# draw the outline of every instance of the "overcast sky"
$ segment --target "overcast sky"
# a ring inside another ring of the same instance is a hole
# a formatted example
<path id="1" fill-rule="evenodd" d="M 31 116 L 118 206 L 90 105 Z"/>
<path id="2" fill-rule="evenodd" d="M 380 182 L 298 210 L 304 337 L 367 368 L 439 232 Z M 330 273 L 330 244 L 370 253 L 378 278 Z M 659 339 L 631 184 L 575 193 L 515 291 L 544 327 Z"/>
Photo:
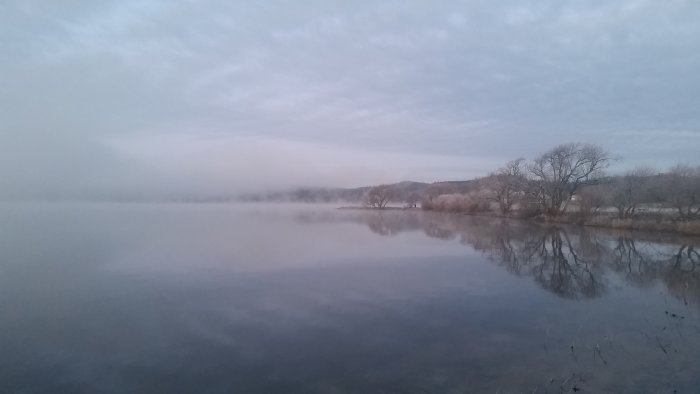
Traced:
<path id="1" fill-rule="evenodd" d="M 470 178 L 484 174 L 519 155 L 530 158 L 560 142 L 598 142 L 624 159 L 616 168 L 646 163 L 662 168 L 679 161 L 698 163 L 700 144 L 700 0 L 484 1 L 177 1 L 7 0 L 0 2 L 0 195 L 7 197 L 133 194 L 154 195 L 232 193 L 300 185 L 352 186 L 409 179 L 427 181 Z"/>

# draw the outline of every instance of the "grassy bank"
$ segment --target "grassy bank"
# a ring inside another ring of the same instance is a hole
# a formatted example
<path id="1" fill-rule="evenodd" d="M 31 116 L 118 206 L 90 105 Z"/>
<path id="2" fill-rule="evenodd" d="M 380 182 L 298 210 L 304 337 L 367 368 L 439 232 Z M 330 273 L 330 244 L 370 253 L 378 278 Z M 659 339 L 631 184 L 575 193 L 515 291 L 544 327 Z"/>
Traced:
<path id="1" fill-rule="evenodd" d="M 505 215 L 491 209 L 487 206 L 467 205 L 455 205 L 446 205 L 448 209 L 425 209 L 430 211 L 454 213 L 466 215 L 495 217 L 519 219 L 539 222 L 571 224 L 595 227 L 626 230 L 634 230 L 675 233 L 685 235 L 700 236 L 700 220 L 680 220 L 668 214 L 662 213 L 646 213 L 630 218 L 621 219 L 614 214 L 606 212 L 602 213 L 594 213 L 568 212 L 558 216 L 550 216 L 535 212 L 521 211 L 517 210 Z M 458 209 L 465 207 L 469 209 Z"/>
<path id="2" fill-rule="evenodd" d="M 604 227 L 619 229 L 653 231 L 672 232 L 687 235 L 693 235 L 700 236 L 700 220 L 688 221 L 676 221 L 666 218 L 655 219 L 651 218 L 629 219 L 623 219 L 606 216 L 595 216 L 582 221 L 581 224 L 589 226 Z"/>

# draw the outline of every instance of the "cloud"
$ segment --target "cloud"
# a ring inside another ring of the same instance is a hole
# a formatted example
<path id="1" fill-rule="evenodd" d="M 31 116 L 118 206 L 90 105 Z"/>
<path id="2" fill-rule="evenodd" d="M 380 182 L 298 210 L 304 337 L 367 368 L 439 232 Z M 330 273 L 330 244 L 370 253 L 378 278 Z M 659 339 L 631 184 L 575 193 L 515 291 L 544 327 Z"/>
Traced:
<path id="1" fill-rule="evenodd" d="M 278 166 L 256 163 L 258 177 L 240 177 L 231 165 L 214 166 L 205 154 L 193 148 L 186 158 L 201 180 L 173 181 L 159 187 L 217 191 L 225 176 L 240 178 L 241 189 L 296 180 L 308 184 L 336 184 L 374 181 L 373 176 L 357 176 L 332 163 L 340 156 L 345 164 L 393 154 L 388 161 L 412 164 L 384 165 L 381 180 L 402 180 L 412 174 L 401 169 L 411 167 L 427 179 L 488 172 L 494 162 L 520 156 L 531 157 L 557 143 L 572 141 L 599 142 L 633 162 L 653 158 L 652 166 L 698 159 L 688 145 L 700 132 L 699 96 L 700 40 L 700 4 L 692 1 L 538 2 L 447 1 L 436 4 L 408 1 L 335 3 L 322 1 L 253 3 L 210 0 L 204 2 L 128 1 L 72 2 L 9 1 L 0 5 L 0 139 L 0 153 L 7 167 L 1 170 L 5 195 L 48 189 L 63 193 L 89 192 L 93 188 L 153 190 L 162 182 L 135 181 L 151 174 L 187 172 L 176 164 L 184 153 L 172 150 L 172 141 L 181 138 L 196 145 L 215 134 L 226 152 L 235 140 L 242 151 L 254 152 L 271 164 L 277 156 L 291 158 L 318 155 L 339 172 L 323 172 L 317 164 L 296 166 L 292 176 L 277 172 Z M 140 145 L 137 171 L 123 147 Z M 643 144 L 623 136 L 631 130 L 643 133 Z M 83 167 L 103 176 L 99 182 L 87 180 Z M 60 168 L 63 183 L 54 181 Z M 664 148 L 650 156 L 651 147 Z M 26 177 L 21 168 L 33 168 Z"/>

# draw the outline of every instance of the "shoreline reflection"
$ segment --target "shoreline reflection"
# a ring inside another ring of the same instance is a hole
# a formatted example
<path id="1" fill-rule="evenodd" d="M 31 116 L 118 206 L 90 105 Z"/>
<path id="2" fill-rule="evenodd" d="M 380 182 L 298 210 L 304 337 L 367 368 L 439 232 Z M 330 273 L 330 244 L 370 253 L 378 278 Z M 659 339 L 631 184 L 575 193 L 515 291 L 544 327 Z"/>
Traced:
<path id="1" fill-rule="evenodd" d="M 606 296 L 611 286 L 607 273 L 614 273 L 630 285 L 644 289 L 662 283 L 671 295 L 686 304 L 700 306 L 700 252 L 697 238 L 674 235 L 623 231 L 577 226 L 545 224 L 506 219 L 457 215 L 419 211 L 388 211 L 340 210 L 336 212 L 305 212 L 296 218 L 302 222 L 348 221 L 364 225 L 372 232 L 381 236 L 395 236 L 407 232 L 422 232 L 428 237 L 446 240 L 455 240 L 487 256 L 489 260 L 501 266 L 514 275 L 531 278 L 544 289 L 564 299 L 591 299 Z"/>

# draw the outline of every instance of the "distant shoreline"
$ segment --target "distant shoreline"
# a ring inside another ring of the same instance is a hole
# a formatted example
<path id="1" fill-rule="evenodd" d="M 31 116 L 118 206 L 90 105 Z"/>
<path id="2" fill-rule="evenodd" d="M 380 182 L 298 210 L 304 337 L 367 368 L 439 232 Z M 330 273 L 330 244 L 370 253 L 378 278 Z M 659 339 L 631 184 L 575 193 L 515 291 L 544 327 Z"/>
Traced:
<path id="1" fill-rule="evenodd" d="M 355 210 L 378 211 L 425 211 L 419 207 L 393 207 L 376 208 L 361 206 L 341 206 L 336 209 L 343 210 Z"/>
<path id="2" fill-rule="evenodd" d="M 700 237 L 700 220 L 680 221 L 671 219 L 665 216 L 660 215 L 631 219 L 622 219 L 609 215 L 595 215 L 585 218 L 579 217 L 574 213 L 556 217 L 537 216 L 533 217 L 511 216 L 495 214 L 440 211 L 442 210 L 428 210 L 417 207 L 393 207 L 375 208 L 359 206 L 343 206 L 336 209 L 343 210 L 357 210 L 374 212 L 393 211 L 411 211 L 432 212 L 453 215 L 480 217 L 487 217 L 518 220 L 546 224 L 561 224 L 621 230 L 632 230 L 639 231 L 669 233 Z"/>

